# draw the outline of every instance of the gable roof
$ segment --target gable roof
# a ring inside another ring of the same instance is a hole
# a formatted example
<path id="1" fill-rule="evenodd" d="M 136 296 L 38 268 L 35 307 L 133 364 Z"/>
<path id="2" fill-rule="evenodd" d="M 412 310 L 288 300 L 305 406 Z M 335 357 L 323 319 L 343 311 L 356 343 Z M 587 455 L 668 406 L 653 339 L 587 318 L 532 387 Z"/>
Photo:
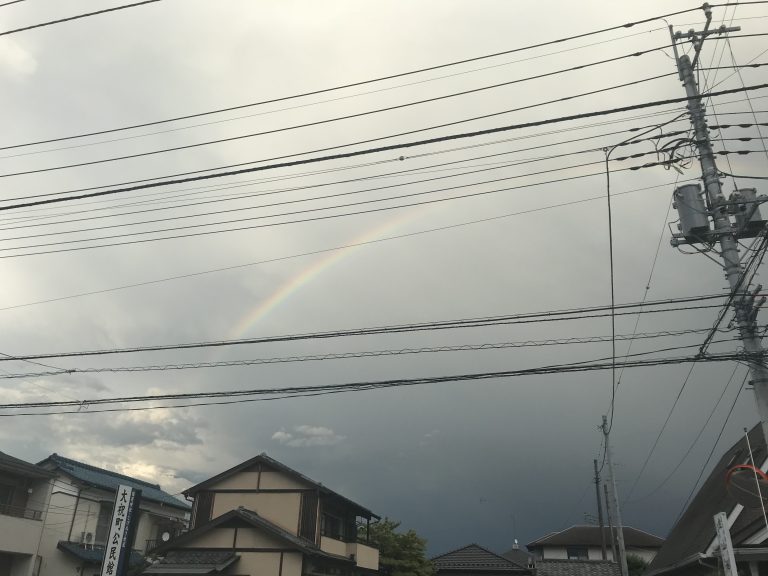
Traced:
<path id="1" fill-rule="evenodd" d="M 147 482 L 60 456 L 55 453 L 37 464 L 41 466 L 50 463 L 56 468 L 75 479 L 88 485 L 110 491 L 116 491 L 121 483 L 142 491 L 142 498 L 182 510 L 187 511 L 191 509 L 190 505 L 163 491 L 159 485 Z"/>
<path id="2" fill-rule="evenodd" d="M 182 493 L 186 496 L 192 496 L 198 492 L 204 490 L 217 483 L 242 471 L 257 465 L 262 465 L 294 477 L 323 494 L 337 498 L 356 509 L 359 516 L 370 518 L 381 518 L 368 509 L 315 481 L 282 463 L 270 457 L 266 453 L 262 453 L 189 488 Z"/>
<path id="3" fill-rule="evenodd" d="M 200 536 L 218 527 L 233 523 L 243 524 L 257 528 L 287 543 L 290 547 L 312 556 L 353 564 L 355 563 L 346 556 L 340 556 L 323 551 L 313 543 L 291 533 L 254 512 L 241 506 L 222 515 L 160 546 L 153 551 L 153 555 L 163 555 L 165 552 L 182 548 L 187 544 L 192 542 Z"/>
<path id="4" fill-rule="evenodd" d="M 467 572 L 487 571 L 502 572 L 529 572 L 526 568 L 477 544 L 471 544 L 432 558 L 431 561 L 437 571 L 445 570 Z"/>
<path id="5" fill-rule="evenodd" d="M 743 436 L 733 446 L 724 453 L 683 514 L 672 529 L 666 541 L 648 568 L 648 573 L 661 573 L 670 571 L 691 561 L 697 561 L 700 554 L 704 554 L 715 536 L 713 516 L 719 512 L 731 513 L 737 503 L 727 490 L 725 483 L 725 475 L 732 465 L 745 462 L 749 456 L 746 440 Z M 744 509 L 731 528 L 733 544 L 736 548 L 755 532 L 747 529 L 757 520 L 762 518 L 762 511 L 756 510 Z M 750 430 L 748 434 L 756 464 L 764 462 L 766 457 L 765 442 L 760 423 Z"/>
<path id="6" fill-rule="evenodd" d="M 27 478 L 42 479 L 52 478 L 54 474 L 44 468 L 17 458 L 0 451 L 0 471 Z"/>
<path id="7" fill-rule="evenodd" d="M 549 534 L 526 545 L 529 550 L 545 546 L 566 546 L 570 545 L 591 546 L 601 546 L 602 541 L 599 527 L 590 525 L 575 525 L 560 531 Z M 623 532 L 626 547 L 658 549 L 663 545 L 664 539 L 644 531 L 624 525 Z M 604 527 L 605 542 L 610 545 L 611 537 L 610 528 Z"/>
<path id="8" fill-rule="evenodd" d="M 618 564 L 613 562 L 600 560 L 538 560 L 536 563 L 536 570 L 537 576 L 620 576 L 621 570 Z"/>

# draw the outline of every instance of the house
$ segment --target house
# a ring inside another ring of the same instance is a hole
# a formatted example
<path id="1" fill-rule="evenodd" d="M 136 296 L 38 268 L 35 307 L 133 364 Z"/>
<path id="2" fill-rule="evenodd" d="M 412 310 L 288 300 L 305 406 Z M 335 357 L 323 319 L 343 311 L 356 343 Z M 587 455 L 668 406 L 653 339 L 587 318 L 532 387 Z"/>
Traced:
<path id="1" fill-rule="evenodd" d="M 188 504 L 161 490 L 160 486 L 53 454 L 35 466 L 54 478 L 50 481 L 47 511 L 37 553 L 41 557 L 40 576 L 60 576 L 66 574 L 89 576 L 98 573 L 107 539 L 116 491 L 121 483 L 142 491 L 134 549 L 130 565 L 141 565 L 145 554 L 159 544 L 164 534 L 175 535 L 186 529 L 190 508 Z"/>
<path id="2" fill-rule="evenodd" d="M 371 520 L 380 519 L 370 510 L 264 454 L 261 454 L 184 491 L 184 496 L 193 501 L 191 530 L 159 547 L 155 552 L 159 560 L 145 570 L 143 574 L 226 574 L 270 576 L 310 576 L 325 575 L 354 576 L 377 573 L 379 565 L 379 552 L 366 540 Z"/>
<path id="3" fill-rule="evenodd" d="M 436 576 L 529 576 L 533 574 L 533 570 L 524 565 L 520 565 L 477 544 L 471 544 L 432 558 L 431 561 L 435 569 Z"/>
<path id="4" fill-rule="evenodd" d="M 53 473 L 45 469 L 0 452 L 0 576 L 29 576 L 35 573 L 40 564 L 39 550 L 38 545 L 43 534 L 43 519 L 48 506 L 51 482 L 54 477 Z"/>
<path id="5" fill-rule="evenodd" d="M 746 508 L 737 502 L 726 487 L 726 474 L 731 467 L 738 464 L 747 464 L 752 462 L 746 439 L 743 437 L 725 452 L 671 531 L 666 541 L 649 567 L 647 576 L 675 575 L 688 576 L 708 575 L 720 573 L 718 543 L 713 518 L 719 512 L 726 512 L 739 573 L 755 576 L 768 573 L 768 531 L 760 508 Z M 761 427 L 758 423 L 748 434 L 755 464 L 765 470 L 768 466 L 765 441 Z"/>
<path id="6" fill-rule="evenodd" d="M 526 546 L 537 560 L 602 560 L 602 540 L 599 527 L 590 525 L 574 525 L 564 530 L 548 534 L 530 543 Z M 664 543 L 664 539 L 644 531 L 632 527 L 624 526 L 623 531 L 626 551 L 628 555 L 636 555 L 647 563 L 651 562 Z M 607 554 L 607 559 L 613 561 L 613 556 L 611 548 L 611 532 L 607 526 L 604 530 Z"/>
<path id="7" fill-rule="evenodd" d="M 547 560 L 537 560 L 535 564 L 536 576 L 621 576 L 621 570 L 619 564 L 615 562 L 605 560 L 578 560 L 556 559 L 549 559 Z"/>

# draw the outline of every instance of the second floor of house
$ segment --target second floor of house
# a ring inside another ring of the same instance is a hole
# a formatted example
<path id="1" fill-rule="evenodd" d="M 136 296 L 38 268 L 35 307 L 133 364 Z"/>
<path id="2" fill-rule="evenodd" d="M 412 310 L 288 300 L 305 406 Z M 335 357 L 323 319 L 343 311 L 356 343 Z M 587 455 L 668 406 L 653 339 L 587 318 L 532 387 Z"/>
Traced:
<path id="1" fill-rule="evenodd" d="M 192 529 L 197 528 L 212 520 L 241 507 L 256 513 L 293 536 L 297 536 L 315 545 L 323 551 L 340 556 L 351 557 L 369 556 L 378 553 L 368 540 L 368 528 L 372 520 L 379 519 L 371 511 L 275 460 L 262 454 L 185 491 L 184 495 L 193 500 Z"/>

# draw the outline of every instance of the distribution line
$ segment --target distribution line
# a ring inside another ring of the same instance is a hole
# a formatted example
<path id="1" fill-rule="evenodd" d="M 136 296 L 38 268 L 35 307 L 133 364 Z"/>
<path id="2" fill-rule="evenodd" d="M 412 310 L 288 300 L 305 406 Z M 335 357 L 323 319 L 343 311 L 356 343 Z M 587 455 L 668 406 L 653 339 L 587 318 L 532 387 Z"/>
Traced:
<path id="1" fill-rule="evenodd" d="M 604 33 L 628 28 L 699 10 L 700 8 L 696 7 L 605 28 L 517 48 L 421 68 L 408 71 L 345 84 L 257 102 L 234 106 L 198 113 L 174 117 L 157 121 L 147 122 L 132 125 L 62 137 L 0 147 L 1 150 L 62 141 L 128 130 L 173 122 L 273 103 L 296 99 L 403 77 L 501 56 L 557 44 Z"/>
<path id="2" fill-rule="evenodd" d="M 539 146 L 518 150 L 514 150 L 428 165 L 420 167 L 346 179 L 298 186 L 268 189 L 255 192 L 235 194 L 230 193 L 196 201 L 115 213 L 61 220 L 16 224 L 9 226 L 0 226 L 0 231 L 5 231 L 70 224 L 108 218 L 114 218 L 228 202 L 340 185 L 377 180 L 398 176 L 419 175 L 474 168 L 480 169 L 461 172 L 419 180 L 414 180 L 348 192 L 303 198 L 271 204 L 219 210 L 138 222 L 132 222 L 94 228 L 82 228 L 68 231 L 72 233 L 130 225 L 159 222 L 234 212 L 272 206 L 306 202 L 408 186 L 421 183 L 438 181 L 473 174 L 517 166 L 591 153 L 601 149 L 593 148 L 558 154 L 516 160 L 461 166 L 456 165 L 479 160 L 515 154 L 529 150 L 541 148 L 552 148 L 551 143 Z M 209 189 L 203 188 L 202 192 L 228 190 L 256 186 L 252 181 Z M 540 174 L 541 172 L 515 176 L 518 177 Z M 573 140 L 571 142 L 595 138 L 587 137 Z M 563 167 L 556 170 L 564 170 L 570 167 Z"/>
<path id="3" fill-rule="evenodd" d="M 8 306 L 0 307 L 0 312 L 8 310 L 56 302 L 141 287 L 156 285 L 162 283 L 198 277 L 218 273 L 242 269 L 254 266 L 312 256 L 347 249 L 420 236 L 432 233 L 452 230 L 462 227 L 491 222 L 512 217 L 604 199 L 601 195 L 586 198 L 520 211 L 468 221 L 365 241 L 326 248 L 251 262 L 194 272 L 92 291 Z M 647 190 L 669 186 L 670 182 L 663 184 L 615 193 L 614 196 L 625 195 Z"/>
<path id="4" fill-rule="evenodd" d="M 90 147 L 149 136 L 185 130 L 193 128 L 281 112 L 337 101 L 421 83 L 429 82 L 436 79 L 428 79 L 410 84 L 402 85 L 321 101 L 304 104 L 253 114 L 238 117 L 160 131 L 120 138 L 30 152 L 26 152 L 0 157 L 0 159 L 14 158 L 79 148 Z M 662 46 L 655 49 L 638 52 L 577 66 L 495 84 L 490 86 L 481 87 L 438 97 L 435 100 L 440 100 L 484 91 L 579 70 L 629 58 L 636 57 L 669 47 L 670 46 Z M 14 146 L 0 147 L 1 150 L 30 146 L 32 144 L 22 144 Z M 403 104 L 402 107 L 415 105 L 421 102 Z M 752 67 L 759 67 L 759 64 L 753 64 Z M 458 73 L 463 75 L 469 72 Z M 385 108 L 384 111 L 391 109 Z"/>
<path id="5" fill-rule="evenodd" d="M 104 411 L 128 411 L 133 409 L 124 407 L 101 410 L 90 410 L 91 406 L 216 398 L 226 399 L 214 404 L 228 404 L 342 393 L 347 392 L 406 387 L 429 384 L 495 379 L 537 375 L 575 373 L 610 369 L 610 362 L 587 361 L 533 368 L 481 373 L 471 373 L 432 377 L 357 382 L 353 383 L 275 388 L 150 395 L 93 399 L 77 401 L 33 402 L 0 405 L 1 410 L 78 406 L 75 411 L 16 413 L 2 413 L 0 417 L 9 417 L 74 413 L 98 413 Z M 683 364 L 693 361 L 694 357 L 683 356 L 623 361 L 622 364 L 633 368 Z M 708 354 L 706 361 L 715 362 L 750 359 L 753 355 L 741 353 Z M 162 406 L 141 406 L 138 410 L 186 407 L 211 403 Z"/>
<path id="6" fill-rule="evenodd" d="M 222 229 L 187 232 L 181 234 L 124 240 L 119 239 L 166 231 L 177 231 L 202 228 L 208 224 L 197 224 L 147 232 L 137 232 L 75 240 L 2 248 L 0 252 L 10 252 L 38 247 L 50 247 L 50 249 L 33 252 L 16 253 L 3 255 L 0 259 L 9 259 L 88 250 L 111 247 L 141 244 L 177 239 L 200 237 L 241 231 L 263 229 L 371 214 L 472 198 L 549 184 L 571 181 L 603 175 L 599 172 L 534 183 L 463 194 L 442 198 L 425 199 L 397 205 L 371 208 L 327 215 L 314 216 L 259 224 L 250 224 Z M 668 168 L 673 164 L 689 159 L 689 156 L 667 160 L 647 163 L 622 169 L 617 171 L 633 171 L 661 166 Z M 105 240 L 114 239 L 118 241 L 82 246 L 71 246 L 78 243 Z M 369 204 L 376 201 L 370 200 L 334 206 L 337 208 L 356 205 Z M 256 220 L 266 216 L 238 219 L 242 222 Z M 401 197 L 422 195 L 430 192 L 401 195 Z M 309 212 L 322 210 L 316 208 L 298 212 Z M 753 151 L 739 151 L 740 154 L 747 154 Z M 223 225 L 228 222 L 218 222 Z M 388 200 L 397 199 L 393 197 Z"/>
<path id="7" fill-rule="evenodd" d="M 54 242 L 7 248 L 0 248 L 0 252 L 109 239 L 130 237 L 223 225 L 304 214 L 418 197 L 502 182 L 598 165 L 601 161 L 593 161 L 502 177 L 422 191 L 351 202 L 271 214 L 263 214 L 255 216 L 135 232 L 126 232 L 118 234 L 85 239 Z M 508 168 L 534 162 L 539 160 L 507 163 L 494 163 L 490 166 L 458 173 L 376 187 L 302 198 L 293 199 L 261 204 L 145 220 L 95 226 L 1 238 L 0 243 L 27 239 L 74 234 L 152 224 L 257 210 L 341 198 L 418 184 L 433 182 Z M 291 189 L 258 193 L 246 197 L 260 196 L 282 193 Z M 597 151 L 596 150 L 585 151 L 563 154 L 555 157 L 563 157 Z M 653 151 L 633 156 L 658 155 Z M 441 198 L 441 201 L 447 201 L 458 197 Z"/>
<path id="8" fill-rule="evenodd" d="M 288 192 L 292 192 L 413 174 L 425 174 L 460 169 L 460 167 L 444 170 L 431 170 L 479 160 L 515 154 L 599 138 L 636 131 L 634 129 L 616 131 L 533 146 L 412 168 L 340 180 L 260 191 L 255 193 L 230 193 L 210 196 L 206 195 L 200 201 L 177 200 L 173 199 L 241 188 L 250 188 L 261 183 L 295 178 L 307 175 L 314 175 L 318 172 L 304 173 L 268 179 L 254 179 L 237 182 L 233 184 L 218 184 L 214 187 L 202 186 L 176 190 L 158 200 L 132 202 L 85 210 L 80 210 L 27 218 L 21 222 L 15 221 L 9 225 L 0 227 L 0 231 L 3 231 L 80 222 L 97 219 L 111 218 L 225 202 Z M 47 220 L 63 216 L 110 210 L 124 207 L 153 205 L 162 204 L 162 206 L 117 213 L 104 214 L 51 222 Z M 597 147 L 573 152 L 516 160 L 503 166 L 513 166 L 593 152 L 601 149 Z M 399 161 L 394 159 L 388 161 L 368 163 L 322 171 L 321 174 Z M 477 147 L 476 146 L 459 147 L 423 154 L 410 155 L 407 160 Z M 631 145 L 647 141 L 650 139 L 634 139 L 621 145 Z M 492 164 L 484 164 L 468 167 L 487 166 Z M 402 186 L 408 183 L 401 183 L 390 186 Z M 461 174 L 442 177 L 450 178 Z M 368 190 L 383 189 L 387 186 Z M 162 192 L 151 195 L 166 194 Z M 517 139 L 504 139 L 508 141 Z"/>
<path id="9" fill-rule="evenodd" d="M 249 224 L 225 229 L 196 231 L 173 235 L 125 240 L 84 246 L 71 246 L 72 244 L 89 240 L 65 241 L 47 244 L 52 247 L 47 250 L 2 255 L 0 259 L 8 259 L 87 250 L 110 247 L 131 245 L 185 238 L 200 237 L 239 231 L 262 229 L 364 215 L 464 199 L 474 198 L 516 190 L 535 187 L 543 185 L 570 181 L 602 175 L 600 172 L 570 177 L 479 192 L 474 192 L 443 198 L 419 200 L 399 205 L 370 208 L 335 214 L 315 216 L 258 224 Z M 629 167 L 616 171 L 632 171 L 659 166 L 668 166 L 683 159 L 676 159 L 671 161 L 653 162 L 638 166 Z M 132 233 L 111 236 L 116 239 L 138 235 L 138 233 Z M 191 225 L 183 227 L 176 227 L 176 230 L 201 227 L 201 225 Z M 0 251 L 19 250 L 23 247 L 0 249 Z M 55 248 L 62 245 L 71 245 L 61 248 Z M 91 242 L 99 238 L 91 238 Z M 250 218 L 244 220 L 252 220 L 257 218 Z M 106 239 L 110 237 L 100 237 Z"/>
<path id="10" fill-rule="evenodd" d="M 114 7 L 88 13 L 81 14 L 60 19 L 37 24 L 2 32 L 0 32 L 0 36 L 4 36 L 34 29 L 54 25 L 93 16 L 130 8 L 137 7 L 161 1 L 162 0 L 142 0 L 144 1 Z"/>
<path id="11" fill-rule="evenodd" d="M 0 357 L 0 362 L 11 360 L 35 360 L 57 358 L 95 356 L 174 350 L 183 350 L 312 340 L 415 332 L 506 325 L 591 319 L 605 317 L 611 306 L 593 306 L 577 308 L 526 313 L 445 320 L 417 323 L 379 326 L 282 335 L 242 339 L 196 342 L 68 352 L 56 352 L 32 354 L 14 354 L 12 358 Z M 615 313 L 621 315 L 664 313 L 715 308 L 720 308 L 720 304 L 696 304 L 703 302 L 724 299 L 722 294 L 693 296 L 639 303 L 616 304 L 613 309 L 628 311 Z M 649 305 L 663 307 L 655 310 L 648 310 Z M 646 307 L 641 311 L 631 311 L 641 306 Z M 695 304 L 691 306 L 679 306 L 682 304 Z"/>
<path id="12" fill-rule="evenodd" d="M 684 108 L 677 108 L 641 114 L 628 117 L 580 125 L 482 142 L 476 142 L 471 144 L 405 156 L 388 158 L 380 160 L 293 173 L 250 180 L 243 182 L 269 182 L 343 171 L 425 157 L 458 151 L 484 147 L 547 136 L 556 135 L 603 126 L 619 124 L 639 119 L 654 118 L 665 114 L 684 111 Z M 6 202 L 44 197 L 68 195 L 77 193 L 168 179 L 234 168 L 266 162 L 265 159 L 251 161 L 186 172 L 165 175 L 156 177 L 88 187 L 48 193 L 28 195 L 19 197 L 6 197 L 1 200 Z M 181 190 L 170 192 L 157 192 L 135 196 L 139 198 L 175 193 Z M 26 213 L 43 211 L 47 208 L 36 208 L 38 209 L 23 211 Z M 297 156 L 311 154 L 312 150 L 296 154 Z M 109 202 L 105 200 L 81 205 Z M 182 189 L 183 190 L 197 190 L 203 187 Z M 628 131 L 639 130 L 643 128 L 629 128 Z M 347 146 L 353 146 L 359 143 L 347 143 Z"/>
<path id="13" fill-rule="evenodd" d="M 612 114 L 670 104 L 675 104 L 703 98 L 763 89 L 768 88 L 768 82 L 743 88 L 730 89 L 690 98 L 684 97 L 655 101 L 603 110 L 545 119 L 464 133 L 447 135 L 428 139 L 394 144 L 373 148 L 285 162 L 216 173 L 143 184 L 134 186 L 59 198 L 52 198 L 27 202 L 0 207 L 2 211 L 122 193 L 137 190 L 229 176 L 292 166 L 311 164 L 333 160 L 373 154 L 386 151 L 399 150 L 447 141 L 469 138 L 498 133 Z M 266 161 L 276 160 L 281 158 L 274 158 Z"/>
<path id="14" fill-rule="evenodd" d="M 373 110 L 279 128 L 213 140 L 120 156 L 56 166 L 0 174 L 0 178 L 7 178 L 103 164 L 151 156 L 241 140 L 327 124 L 339 121 L 352 119 L 437 101 L 478 91 L 472 90 Z M 537 102 L 533 104 L 427 127 L 370 139 L 363 141 L 367 143 L 444 128 L 540 107 L 632 86 L 675 75 L 675 73 L 667 73 L 607 87 L 551 100 Z M 324 149 L 327 150 L 338 148 L 338 146 Z"/>
<path id="15" fill-rule="evenodd" d="M 519 348 L 584 344 L 611 341 L 611 336 L 589 336 L 582 337 L 473 344 L 451 345 L 432 347 L 409 348 L 320 354 L 236 360 L 116 367 L 57 368 L 56 370 L 31 373 L 0 373 L 0 379 L 38 378 L 87 373 L 124 373 L 246 366 L 319 361 L 423 354 L 432 353 L 497 350 Z M 633 334 L 618 334 L 615 338 L 619 341 L 633 339 L 652 339 L 706 333 L 709 328 L 700 328 Z"/>

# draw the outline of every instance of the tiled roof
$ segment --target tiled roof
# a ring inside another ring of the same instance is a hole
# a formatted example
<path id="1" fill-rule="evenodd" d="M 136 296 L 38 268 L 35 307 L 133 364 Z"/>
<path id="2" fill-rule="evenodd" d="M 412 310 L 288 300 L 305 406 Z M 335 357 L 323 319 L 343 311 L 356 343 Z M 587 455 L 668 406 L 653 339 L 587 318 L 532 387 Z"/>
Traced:
<path id="1" fill-rule="evenodd" d="M 544 546 L 601 546 L 600 527 L 588 525 L 576 525 L 558 532 L 551 533 L 526 545 L 529 550 Z M 629 547 L 642 548 L 660 548 L 664 543 L 664 539 L 644 531 L 626 526 L 623 529 L 625 545 Z M 610 529 L 606 527 L 604 531 L 607 544 L 611 542 Z"/>
<path id="2" fill-rule="evenodd" d="M 494 553 L 478 544 L 471 544 L 436 557 L 431 560 L 436 570 L 441 571 L 446 570 L 467 572 L 468 571 L 490 571 L 513 572 L 525 571 L 525 567 L 521 566 L 510 560 Z"/>
<path id="3" fill-rule="evenodd" d="M 324 552 L 312 542 L 296 536 L 280 527 L 254 512 L 243 507 L 239 507 L 224 514 L 160 546 L 154 551 L 152 555 L 164 555 L 167 551 L 180 549 L 200 536 L 219 526 L 226 526 L 235 521 L 259 528 L 272 535 L 283 540 L 299 551 L 309 555 L 347 564 L 355 564 L 350 558 Z"/>
<path id="4" fill-rule="evenodd" d="M 13 474 L 29 478 L 42 479 L 49 478 L 53 476 L 48 470 L 4 453 L 0 451 L 0 470 Z"/>
<path id="5" fill-rule="evenodd" d="M 63 541 L 59 541 L 57 545 L 58 549 L 74 556 L 84 563 L 100 565 L 104 557 L 105 551 L 105 547 L 95 546 L 86 547 L 81 544 Z M 129 564 L 132 567 L 143 565 L 145 561 L 141 554 L 133 550 L 130 557 Z"/>
<path id="6" fill-rule="evenodd" d="M 143 574 L 213 574 L 220 573 L 240 558 L 233 551 L 225 550 L 206 550 L 185 549 L 169 551 L 163 559 L 145 569 Z"/>
<path id="7" fill-rule="evenodd" d="M 732 465 L 745 462 L 749 457 L 746 440 L 742 435 L 740 440 L 724 453 L 685 511 L 671 531 L 666 541 L 651 563 L 648 569 L 648 573 L 662 573 L 690 560 L 697 561 L 697 555 L 705 552 L 715 536 L 713 516 L 722 511 L 729 513 L 734 509 L 736 502 L 726 488 L 725 477 L 727 471 Z M 747 529 L 758 517 L 762 522 L 762 512 L 757 510 L 744 509 L 731 528 L 733 545 L 737 547 L 755 531 Z M 759 423 L 749 431 L 749 438 L 756 462 L 762 462 L 766 459 L 765 440 Z"/>
<path id="8" fill-rule="evenodd" d="M 504 557 L 521 566 L 527 567 L 529 563 L 533 562 L 534 556 L 528 552 L 518 547 L 517 548 L 513 548 L 501 554 Z"/>
<path id="9" fill-rule="evenodd" d="M 371 518 L 380 518 L 375 514 L 366 508 L 330 489 L 318 482 L 309 478 L 301 473 L 278 461 L 270 457 L 266 453 L 262 453 L 235 466 L 208 479 L 184 491 L 184 496 L 192 496 L 199 491 L 205 489 L 210 486 L 243 470 L 258 465 L 264 465 L 272 469 L 281 471 L 300 480 L 309 486 L 317 489 L 323 494 L 332 496 L 357 509 L 358 514 Z"/>
<path id="10" fill-rule="evenodd" d="M 607 561 L 575 560 L 536 560 L 536 572 L 537 576 L 620 576 L 621 572 L 619 565 L 616 563 Z"/>
<path id="11" fill-rule="evenodd" d="M 68 475 L 86 484 L 111 491 L 116 491 L 121 483 L 142 491 L 142 498 L 187 511 L 191 508 L 188 504 L 163 491 L 159 485 L 150 483 L 60 456 L 54 453 L 38 464 L 40 465 L 49 462 Z"/>

